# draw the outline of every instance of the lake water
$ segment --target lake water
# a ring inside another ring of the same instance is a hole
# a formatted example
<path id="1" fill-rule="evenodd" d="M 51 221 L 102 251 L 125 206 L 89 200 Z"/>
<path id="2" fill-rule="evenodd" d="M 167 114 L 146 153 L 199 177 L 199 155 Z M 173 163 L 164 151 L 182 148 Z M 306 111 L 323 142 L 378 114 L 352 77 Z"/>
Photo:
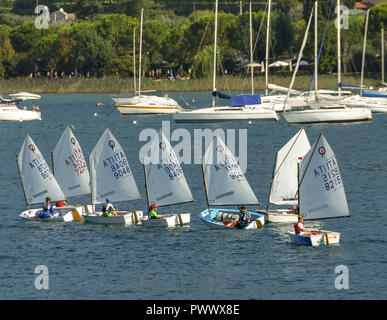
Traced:
<path id="1" fill-rule="evenodd" d="M 387 270 L 386 266 L 387 222 L 387 115 L 375 115 L 372 122 L 352 124 L 312 125 L 304 126 L 312 144 L 322 131 L 336 154 L 345 186 L 351 217 L 311 223 L 306 222 L 306 227 L 317 226 L 342 233 L 341 245 L 312 248 L 296 246 L 290 243 L 285 231 L 292 229 L 292 225 L 265 224 L 264 229 L 247 231 L 211 229 L 200 221 L 197 214 L 206 208 L 201 169 L 199 164 L 183 164 L 182 167 L 196 202 L 179 206 L 181 210 L 191 212 L 191 223 L 189 227 L 165 229 L 146 229 L 140 226 L 103 226 L 81 223 L 43 223 L 23 220 L 18 215 L 26 208 L 15 158 L 28 132 L 50 164 L 50 154 L 68 123 L 74 125 L 74 132 L 87 157 L 106 128 L 110 129 L 125 150 L 143 199 L 130 204 L 132 209 L 147 210 L 143 171 L 138 154 L 145 141 L 139 141 L 140 132 L 145 128 L 161 129 L 161 120 L 170 120 L 171 131 L 186 127 L 192 134 L 194 129 L 248 129 L 248 161 L 246 177 L 262 204 L 261 209 L 266 207 L 275 154 L 302 126 L 287 124 L 283 118 L 277 122 L 197 124 L 175 124 L 171 116 L 123 116 L 113 108 L 110 95 L 79 94 L 74 95 L 43 95 L 39 102 L 43 121 L 0 123 L 0 150 L 2 157 L 0 191 L 0 205 L 2 222 L 0 226 L 0 299 L 325 299 L 387 299 Z M 177 99 L 184 106 L 187 101 L 192 107 L 209 106 L 211 97 L 208 93 L 170 93 L 170 97 Z M 35 290 L 35 266 L 46 265 L 49 271 L 49 290 Z M 345 265 L 349 272 L 349 289 L 335 289 L 335 267 Z M 103 107 L 97 107 L 96 102 L 103 102 Z"/>

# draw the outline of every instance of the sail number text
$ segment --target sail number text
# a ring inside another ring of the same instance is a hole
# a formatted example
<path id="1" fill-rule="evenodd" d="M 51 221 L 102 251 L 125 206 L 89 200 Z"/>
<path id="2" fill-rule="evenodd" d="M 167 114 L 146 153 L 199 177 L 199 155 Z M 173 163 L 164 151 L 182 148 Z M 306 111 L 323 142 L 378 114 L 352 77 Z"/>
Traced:
<path id="1" fill-rule="evenodd" d="M 320 179 L 322 179 L 323 184 L 326 191 L 330 191 L 330 190 L 334 189 L 342 184 L 342 180 L 340 174 L 335 158 L 328 160 L 326 163 L 319 166 L 314 169 L 314 175 Z"/>

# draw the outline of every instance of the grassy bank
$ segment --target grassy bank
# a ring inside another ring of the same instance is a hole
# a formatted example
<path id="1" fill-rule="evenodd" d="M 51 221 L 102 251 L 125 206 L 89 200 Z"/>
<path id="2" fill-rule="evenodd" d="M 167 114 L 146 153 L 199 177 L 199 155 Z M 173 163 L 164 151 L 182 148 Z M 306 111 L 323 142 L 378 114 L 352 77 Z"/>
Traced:
<path id="1" fill-rule="evenodd" d="M 121 93 L 133 91 L 133 78 L 106 77 L 102 78 L 67 78 L 51 79 L 43 77 L 41 78 L 24 78 L 0 79 L 0 94 L 6 94 L 24 91 L 32 93 L 42 94 L 47 93 Z M 154 90 L 162 92 L 203 91 L 212 91 L 212 79 L 195 79 L 186 81 L 178 80 L 168 80 L 164 79 L 157 81 L 145 78 L 142 82 L 141 90 Z M 249 77 L 222 76 L 217 78 L 216 89 L 226 91 L 247 91 L 251 90 L 251 85 Z M 319 88 L 334 89 L 337 85 L 337 75 L 333 74 L 319 76 Z M 311 75 L 298 75 L 293 89 L 301 90 L 309 88 L 311 79 Z M 292 76 L 276 75 L 270 75 L 270 82 L 280 86 L 288 87 Z M 255 91 L 264 90 L 265 84 L 264 76 L 260 75 L 255 77 L 254 81 L 255 85 Z M 360 76 L 347 75 L 342 77 L 342 81 L 346 83 L 356 84 L 360 84 Z M 380 80 L 376 78 L 365 78 L 364 84 L 374 86 L 378 84 Z"/>

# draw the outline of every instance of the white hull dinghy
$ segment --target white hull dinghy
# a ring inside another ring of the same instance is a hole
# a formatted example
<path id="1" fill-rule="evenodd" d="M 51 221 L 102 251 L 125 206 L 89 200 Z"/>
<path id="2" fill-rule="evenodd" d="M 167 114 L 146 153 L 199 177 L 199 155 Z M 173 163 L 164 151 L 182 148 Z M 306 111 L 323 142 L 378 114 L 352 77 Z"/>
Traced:
<path id="1" fill-rule="evenodd" d="M 73 215 L 64 209 L 59 210 L 53 214 L 49 220 L 36 215 L 44 210 L 41 207 L 37 209 L 31 209 L 30 206 L 39 204 L 41 205 L 45 202 L 47 197 L 51 198 L 52 202 L 57 202 L 66 200 L 65 196 L 43 156 L 29 135 L 27 135 L 17 157 L 17 165 L 24 193 L 27 209 L 20 214 L 20 217 L 40 221 L 50 220 L 55 221 L 62 220 L 71 221 Z"/>
<path id="2" fill-rule="evenodd" d="M 318 220 L 332 218 L 348 217 L 350 216 L 342 178 L 335 155 L 324 136 L 321 134 L 299 165 L 298 186 L 298 202 L 300 215 L 304 216 L 304 220 Z M 312 231 L 311 235 L 302 234 L 297 234 L 293 231 L 288 231 L 291 242 L 308 246 L 339 244 L 340 238 L 340 233 L 324 230 Z"/>
<path id="3" fill-rule="evenodd" d="M 104 216 L 102 212 L 95 212 L 95 205 L 105 203 L 107 197 L 110 197 L 112 202 L 132 201 L 141 199 L 140 195 L 126 156 L 122 148 L 108 128 L 101 137 L 89 156 L 91 191 L 92 204 L 93 206 L 93 212 L 83 215 L 85 222 L 97 224 L 134 224 L 139 222 L 142 215 L 142 211 L 117 211 L 117 216 Z"/>
<path id="4" fill-rule="evenodd" d="M 266 221 L 278 223 L 296 223 L 298 215 L 294 209 L 298 204 L 298 164 L 310 149 L 310 144 L 308 138 L 304 129 L 301 129 L 277 152 L 273 170 L 273 174 L 271 184 L 268 205 L 266 211 L 257 211 L 266 215 Z M 275 205 L 277 207 L 270 208 Z"/>
<path id="5" fill-rule="evenodd" d="M 247 211 L 252 218 L 248 221 L 244 221 L 240 224 L 235 222 L 239 218 L 240 210 L 217 208 L 211 208 L 211 206 L 229 206 L 258 205 L 260 204 L 250 186 L 234 156 L 219 136 L 214 138 L 203 157 L 202 166 L 204 184 L 208 208 L 199 214 L 199 218 L 204 222 L 211 226 L 216 226 L 228 229 L 232 228 L 251 229 L 262 228 L 264 224 L 264 215 L 254 212 Z"/>
<path id="6" fill-rule="evenodd" d="M 151 146 L 151 156 L 148 158 L 143 157 L 144 172 L 145 178 L 145 185 L 147 193 L 147 197 L 148 209 L 152 205 L 159 207 L 164 207 L 186 203 L 195 202 L 175 152 L 170 143 L 162 131 L 161 131 L 154 139 Z M 145 217 L 141 220 L 143 227 L 167 227 L 184 226 L 190 224 L 190 213 L 178 213 L 176 214 L 164 214 L 158 215 L 158 218 Z"/>

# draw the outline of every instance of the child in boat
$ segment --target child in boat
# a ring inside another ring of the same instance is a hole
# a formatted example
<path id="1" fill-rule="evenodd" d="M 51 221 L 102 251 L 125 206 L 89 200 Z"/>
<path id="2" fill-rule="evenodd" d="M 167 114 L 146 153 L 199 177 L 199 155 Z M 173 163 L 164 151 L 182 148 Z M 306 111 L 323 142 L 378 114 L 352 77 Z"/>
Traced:
<path id="1" fill-rule="evenodd" d="M 308 236 L 312 234 L 311 232 L 304 229 L 303 220 L 304 222 L 304 217 L 302 215 L 298 215 L 298 221 L 295 225 L 294 224 L 295 234 L 302 235 L 306 235 Z"/>
<path id="2" fill-rule="evenodd" d="M 51 202 L 51 198 L 47 196 L 46 200 L 43 205 L 43 209 L 36 212 L 36 217 L 43 218 L 51 218 L 54 214 L 58 212 L 59 211 L 55 210 L 53 205 Z"/>
<path id="3" fill-rule="evenodd" d="M 162 219 L 163 217 L 158 216 L 156 212 L 157 207 L 158 209 L 157 205 L 154 204 L 153 203 L 149 209 L 149 218 L 152 219 Z"/>
<path id="4" fill-rule="evenodd" d="M 106 200 L 106 202 L 103 207 L 103 215 L 104 217 L 117 216 L 117 214 L 116 210 L 112 204 L 111 202 L 111 198 L 109 197 L 107 197 Z"/>

